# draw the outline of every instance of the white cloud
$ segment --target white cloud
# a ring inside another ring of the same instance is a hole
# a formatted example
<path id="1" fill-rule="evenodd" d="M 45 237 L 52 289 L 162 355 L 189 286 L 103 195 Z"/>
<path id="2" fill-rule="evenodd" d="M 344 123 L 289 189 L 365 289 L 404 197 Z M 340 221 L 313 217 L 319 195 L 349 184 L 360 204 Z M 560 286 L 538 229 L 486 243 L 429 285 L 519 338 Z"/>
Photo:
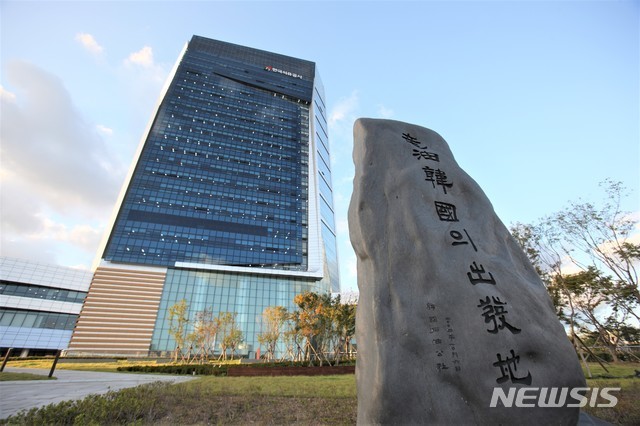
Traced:
<path id="1" fill-rule="evenodd" d="M 121 81 L 131 99 L 127 104 L 131 111 L 130 117 L 137 122 L 142 123 L 147 122 L 152 111 L 153 106 L 156 102 L 167 77 L 168 72 L 162 64 L 156 64 L 154 61 L 152 47 L 146 46 L 140 50 L 131 54 L 122 62 L 122 66 L 119 70 Z"/>
<path id="2" fill-rule="evenodd" d="M 148 46 L 144 46 L 141 50 L 131 53 L 125 61 L 125 64 L 130 65 L 138 65 L 146 68 L 150 68 L 154 66 L 153 53 L 152 48 Z"/>
<path id="3" fill-rule="evenodd" d="M 105 135 L 110 136 L 113 134 L 113 129 L 107 127 L 103 125 L 100 124 L 96 126 L 96 129 L 101 133 Z"/>
<path id="4" fill-rule="evenodd" d="M 0 176 L 0 207 L 2 255 L 20 257 L 36 260 L 56 259 L 62 250 L 72 250 L 79 256 L 88 256 L 88 251 L 95 252 L 99 241 L 100 224 L 106 222 L 111 211 L 126 169 L 113 156 L 101 136 L 96 126 L 86 122 L 84 118 L 75 108 L 68 92 L 57 77 L 29 63 L 23 62 L 9 62 L 5 76 L 11 86 L 17 88 L 14 96 L 1 96 L 2 105 L 0 151 L 3 161 Z"/>
<path id="5" fill-rule="evenodd" d="M 388 119 L 393 117 L 394 113 L 393 109 L 388 108 L 381 104 L 379 104 L 378 107 L 378 114 L 381 118 Z"/>
<path id="6" fill-rule="evenodd" d="M 3 128 L 1 151 L 3 155 L 3 169 L 17 177 L 29 187 L 39 198 L 43 198 L 60 210 L 73 210 L 79 207 L 108 205 L 115 197 L 120 179 L 116 174 L 123 167 L 115 163 L 104 141 L 93 126 L 87 123 L 75 108 L 69 94 L 58 78 L 29 63 L 23 62 L 8 63 L 6 76 L 18 90 L 20 103 L 3 102 L 1 122 Z"/>
<path id="7" fill-rule="evenodd" d="M 329 115 L 329 126 L 333 126 L 350 118 L 358 108 L 359 102 L 358 93 L 354 90 L 349 96 L 345 98 L 341 98 L 338 102 L 332 109 Z"/>
<path id="8" fill-rule="evenodd" d="M 102 234 L 102 229 L 85 224 L 69 226 L 62 223 L 56 222 L 46 217 L 42 217 L 43 229 L 38 233 L 30 234 L 29 238 L 35 240 L 50 240 L 69 243 L 90 253 L 94 254 L 100 242 Z"/>
<path id="9" fill-rule="evenodd" d="M 85 49 L 95 56 L 99 56 L 102 55 L 104 48 L 100 46 L 92 35 L 87 33 L 78 33 L 74 39 L 79 42 Z"/>

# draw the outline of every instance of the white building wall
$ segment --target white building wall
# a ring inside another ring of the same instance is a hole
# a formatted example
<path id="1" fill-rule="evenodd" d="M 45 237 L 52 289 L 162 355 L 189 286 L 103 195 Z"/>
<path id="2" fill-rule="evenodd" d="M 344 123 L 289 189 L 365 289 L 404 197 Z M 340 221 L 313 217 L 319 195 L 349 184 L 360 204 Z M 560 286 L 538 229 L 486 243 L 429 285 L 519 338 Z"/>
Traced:
<path id="1" fill-rule="evenodd" d="M 0 279 L 3 280 L 71 290 L 87 292 L 92 275 L 90 271 L 69 268 L 55 265 L 51 265 L 19 259 L 0 257 Z"/>
<path id="2" fill-rule="evenodd" d="M 93 275 L 90 271 L 78 270 L 70 268 L 18 259 L 0 257 L 0 280 L 29 285 L 34 285 L 51 288 L 87 292 Z M 46 349 L 66 349 L 72 334 L 72 330 L 62 330 L 46 328 L 41 328 L 6 326 L 0 326 L 0 348 Z M 66 302 L 42 298 L 26 297 L 0 294 L 0 311 L 9 309 L 30 312 L 46 312 L 79 315 L 83 303 Z"/>

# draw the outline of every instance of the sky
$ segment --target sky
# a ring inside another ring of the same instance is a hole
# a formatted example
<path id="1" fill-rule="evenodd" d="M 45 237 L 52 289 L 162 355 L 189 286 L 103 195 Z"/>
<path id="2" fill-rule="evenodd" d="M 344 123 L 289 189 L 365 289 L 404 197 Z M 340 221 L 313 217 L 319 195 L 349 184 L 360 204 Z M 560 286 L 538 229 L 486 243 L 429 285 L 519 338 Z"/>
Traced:
<path id="1" fill-rule="evenodd" d="M 194 34 L 316 62 L 325 89 L 328 111 L 341 282 L 344 292 L 356 291 L 356 260 L 348 238 L 347 210 L 353 186 L 352 130 L 355 119 L 362 117 L 394 119 L 430 128 L 444 137 L 461 167 L 482 187 L 504 224 L 530 223 L 564 208 L 570 200 L 602 200 L 598 184 L 606 179 L 623 182 L 630 192 L 623 209 L 640 214 L 640 1 L 286 1 L 104 1 L 1 1 L 0 11 L 0 255 L 89 269 L 111 216 L 115 201 L 164 83 L 184 45 Z"/>

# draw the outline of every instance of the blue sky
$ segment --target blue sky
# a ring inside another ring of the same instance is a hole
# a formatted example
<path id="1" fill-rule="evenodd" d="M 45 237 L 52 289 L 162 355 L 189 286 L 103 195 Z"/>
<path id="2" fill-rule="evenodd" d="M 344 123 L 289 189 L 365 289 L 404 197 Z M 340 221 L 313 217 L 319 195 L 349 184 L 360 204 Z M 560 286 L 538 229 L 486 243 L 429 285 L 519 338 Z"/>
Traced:
<path id="1" fill-rule="evenodd" d="M 503 223 L 530 222 L 563 208 L 570 199 L 601 199 L 597 184 L 607 178 L 623 181 L 632 192 L 624 209 L 639 212 L 640 160 L 640 3 L 636 1 L 496 1 L 328 2 L 320 1 L 262 2 L 184 1 L 38 2 L 5 0 L 0 3 L 1 165 L 0 175 L 1 255 L 89 268 L 116 198 L 163 83 L 183 46 L 194 34 L 315 61 L 322 77 L 328 101 L 342 288 L 355 291 L 355 260 L 348 238 L 346 214 L 352 186 L 352 124 L 357 117 L 390 118 L 432 128 L 447 140 L 458 162 L 484 189 Z"/>

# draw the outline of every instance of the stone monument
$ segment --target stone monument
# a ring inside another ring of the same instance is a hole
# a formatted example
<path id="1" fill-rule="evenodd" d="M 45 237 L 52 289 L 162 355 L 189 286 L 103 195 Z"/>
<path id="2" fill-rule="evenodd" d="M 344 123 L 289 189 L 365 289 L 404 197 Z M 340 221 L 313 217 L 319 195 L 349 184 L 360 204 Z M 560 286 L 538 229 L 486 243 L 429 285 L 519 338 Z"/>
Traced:
<path id="1" fill-rule="evenodd" d="M 354 127 L 354 189 L 349 210 L 350 237 L 357 256 L 359 298 L 356 335 L 358 354 L 356 371 L 358 398 L 358 424 L 497 424 L 568 425 L 578 423 L 579 406 L 567 391 L 586 384 L 574 350 L 557 318 L 547 291 L 526 256 L 495 213 L 490 202 L 477 183 L 460 168 L 445 140 L 435 132 L 419 126 L 391 120 L 358 119 Z"/>

